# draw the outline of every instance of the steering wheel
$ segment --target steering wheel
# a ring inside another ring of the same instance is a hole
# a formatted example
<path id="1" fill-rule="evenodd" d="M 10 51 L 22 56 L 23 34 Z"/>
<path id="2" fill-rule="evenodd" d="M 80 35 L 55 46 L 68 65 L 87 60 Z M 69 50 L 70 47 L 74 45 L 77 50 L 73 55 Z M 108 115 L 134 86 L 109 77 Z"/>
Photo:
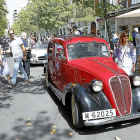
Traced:
<path id="1" fill-rule="evenodd" d="M 89 52 L 87 53 L 91 56 L 98 56 L 99 55 L 98 52 Z"/>

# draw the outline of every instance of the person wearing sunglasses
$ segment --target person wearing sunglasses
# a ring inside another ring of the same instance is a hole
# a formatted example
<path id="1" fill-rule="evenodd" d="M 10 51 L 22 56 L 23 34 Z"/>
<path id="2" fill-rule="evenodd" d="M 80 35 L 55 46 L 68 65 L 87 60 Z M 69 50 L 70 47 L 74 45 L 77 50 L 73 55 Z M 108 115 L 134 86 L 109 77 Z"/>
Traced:
<path id="1" fill-rule="evenodd" d="M 11 84 L 7 86 L 9 86 L 9 88 L 13 88 L 15 86 L 18 72 L 18 70 L 20 70 L 22 75 L 23 75 L 24 79 L 25 80 L 21 83 L 25 83 L 28 82 L 28 77 L 24 69 L 22 64 L 22 60 L 27 61 L 26 57 L 26 53 L 25 48 L 23 44 L 23 40 L 22 42 L 21 38 L 17 37 L 14 36 L 14 30 L 10 29 L 9 28 L 8 33 L 11 39 L 11 42 L 9 44 L 9 48 L 6 52 L 5 50 L 6 53 L 12 52 L 13 58 L 15 63 L 14 65 L 13 76 L 11 82 Z"/>
<path id="2" fill-rule="evenodd" d="M 119 41 L 120 45 L 115 48 L 114 53 L 115 58 L 117 58 L 117 62 L 120 69 L 121 67 L 129 76 L 134 74 L 132 73 L 135 71 L 136 57 L 136 53 L 134 49 L 133 43 L 129 42 L 129 34 L 126 32 L 122 32 L 120 36 L 120 40 Z"/>
<path id="3" fill-rule="evenodd" d="M 133 43 L 133 39 L 132 34 L 131 36 L 128 26 L 125 30 L 126 34 L 127 32 L 129 36 L 129 40 L 132 44 Z"/>

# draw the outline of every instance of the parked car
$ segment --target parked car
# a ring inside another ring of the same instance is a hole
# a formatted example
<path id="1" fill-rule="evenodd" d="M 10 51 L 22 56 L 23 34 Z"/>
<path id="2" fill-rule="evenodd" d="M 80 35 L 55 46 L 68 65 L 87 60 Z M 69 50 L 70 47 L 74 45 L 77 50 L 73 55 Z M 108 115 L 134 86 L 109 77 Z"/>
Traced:
<path id="1" fill-rule="evenodd" d="M 43 64 L 47 62 L 45 61 L 47 61 L 45 56 L 47 55 L 47 48 L 48 44 L 44 43 L 45 44 L 36 43 L 35 45 L 31 47 L 31 56 L 30 63 L 33 64 Z"/>
<path id="2" fill-rule="evenodd" d="M 47 54 L 48 63 L 45 63 L 46 71 L 45 73 L 46 77 L 46 84 L 48 88 L 51 88 L 55 95 L 62 101 L 63 105 L 70 105 L 71 107 L 73 124 L 76 128 L 80 128 L 84 126 L 90 126 L 107 124 L 122 121 L 138 118 L 140 118 L 140 77 L 135 75 L 130 77 L 114 62 L 110 52 L 109 44 L 103 39 L 91 36 L 86 36 L 78 36 L 57 37 L 52 40 L 52 44 L 49 44 Z"/>

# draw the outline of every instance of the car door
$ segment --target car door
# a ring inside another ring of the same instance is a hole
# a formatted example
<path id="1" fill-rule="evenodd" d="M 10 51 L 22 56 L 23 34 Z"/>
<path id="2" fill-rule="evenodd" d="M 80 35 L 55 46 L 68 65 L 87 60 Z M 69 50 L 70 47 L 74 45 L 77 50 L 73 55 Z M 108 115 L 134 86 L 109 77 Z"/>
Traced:
<path id="1" fill-rule="evenodd" d="M 61 91 L 63 91 L 65 87 L 69 82 L 68 71 L 68 66 L 65 54 L 64 48 L 62 44 L 56 43 L 55 44 L 55 56 L 54 54 L 55 60 L 55 68 L 57 76 L 56 75 L 57 84 L 56 84 L 58 89 Z M 62 59 L 62 55 L 63 55 L 65 59 Z"/>
<path id="2" fill-rule="evenodd" d="M 48 62 L 49 72 L 51 79 L 52 82 L 55 83 L 55 75 L 54 62 L 54 43 L 49 43 L 48 48 Z"/>

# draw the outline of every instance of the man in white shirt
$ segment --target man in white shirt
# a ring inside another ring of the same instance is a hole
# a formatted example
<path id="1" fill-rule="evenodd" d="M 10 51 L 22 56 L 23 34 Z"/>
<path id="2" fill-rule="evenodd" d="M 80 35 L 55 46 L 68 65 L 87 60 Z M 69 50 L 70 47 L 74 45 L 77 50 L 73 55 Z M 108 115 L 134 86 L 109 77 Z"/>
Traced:
<path id="1" fill-rule="evenodd" d="M 13 88 L 15 86 L 18 72 L 18 68 L 20 70 L 24 78 L 24 81 L 21 83 L 25 83 L 28 82 L 28 77 L 24 69 L 22 64 L 22 60 L 27 61 L 26 57 L 26 53 L 25 48 L 23 44 L 23 40 L 22 42 L 21 38 L 17 37 L 14 36 L 14 30 L 11 29 L 10 28 L 8 32 L 11 39 L 11 41 L 9 45 L 9 49 L 6 51 L 4 52 L 12 52 L 14 61 L 15 62 L 14 67 L 12 80 L 11 81 L 11 85 L 10 83 L 9 88 Z"/>

